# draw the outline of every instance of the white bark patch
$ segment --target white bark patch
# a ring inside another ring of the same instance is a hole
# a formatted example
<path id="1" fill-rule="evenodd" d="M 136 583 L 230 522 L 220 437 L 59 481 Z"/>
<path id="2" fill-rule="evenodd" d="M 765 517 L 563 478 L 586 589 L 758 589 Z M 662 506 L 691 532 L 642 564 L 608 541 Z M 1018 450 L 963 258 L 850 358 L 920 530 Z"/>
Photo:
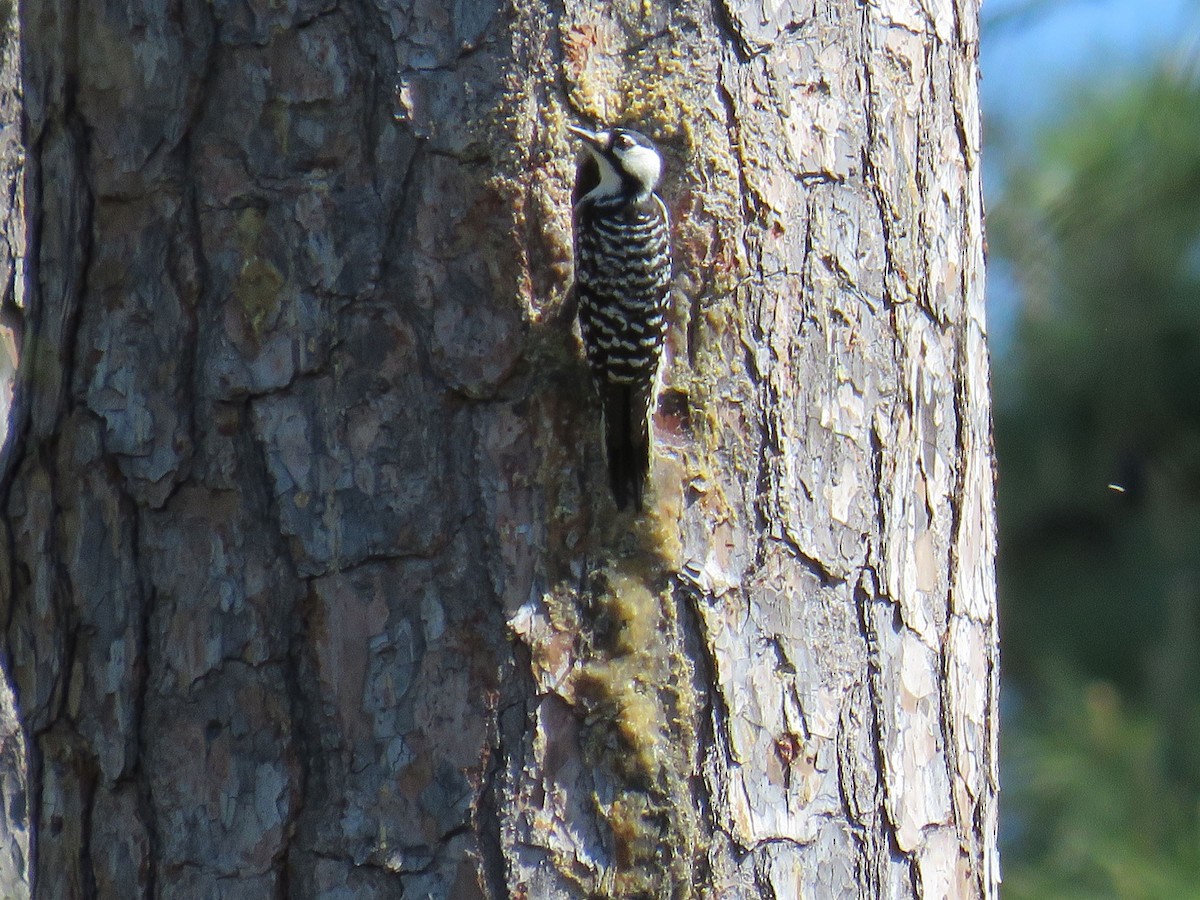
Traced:
<path id="1" fill-rule="evenodd" d="M 849 461 L 845 461 L 842 466 L 839 476 L 827 490 L 829 501 L 829 511 L 832 519 L 843 524 L 850 524 L 850 513 L 853 502 L 859 490 L 858 474 Z"/>
<path id="2" fill-rule="evenodd" d="M 602 856 L 592 856 L 593 852 L 601 854 L 603 842 L 590 824 L 593 820 L 588 773 L 579 756 L 577 747 L 579 736 L 574 713 L 563 703 L 551 697 L 537 705 L 534 756 L 542 775 L 540 803 L 536 797 L 526 797 L 528 824 L 541 846 L 593 874 L 600 872 L 608 861 Z"/>
<path id="3" fill-rule="evenodd" d="M 942 743 L 941 714 L 938 690 L 939 679 L 937 655 L 914 635 L 906 633 L 901 636 L 898 656 L 885 669 L 885 674 L 899 679 L 894 697 L 897 704 L 894 729 L 885 740 L 885 769 L 889 792 L 889 810 L 896 828 L 896 840 L 903 851 L 910 851 L 920 847 L 923 830 L 928 826 L 950 822 L 950 789 Z"/>
<path id="4" fill-rule="evenodd" d="M 971 886 L 967 861 L 958 836 L 953 828 L 938 828 L 927 833 L 924 837 L 923 845 L 917 857 L 917 865 L 921 881 L 921 896 L 927 900 L 941 900 L 971 896 Z"/>

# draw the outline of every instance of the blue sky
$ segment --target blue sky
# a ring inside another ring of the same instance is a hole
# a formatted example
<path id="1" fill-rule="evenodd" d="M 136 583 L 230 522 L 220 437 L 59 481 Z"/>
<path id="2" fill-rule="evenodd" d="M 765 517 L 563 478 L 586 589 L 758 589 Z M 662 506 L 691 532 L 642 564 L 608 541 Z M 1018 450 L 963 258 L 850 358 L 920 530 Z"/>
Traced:
<path id="1" fill-rule="evenodd" d="M 1035 146 L 1037 126 L 1053 119 L 1078 85 L 1102 85 L 1164 62 L 1187 67 L 1200 78 L 1200 0 L 985 0 L 982 13 L 981 96 L 985 120 L 984 177 L 985 197 L 995 197 L 1004 168 L 1004 154 Z M 992 353 L 998 367 L 1002 365 L 1011 342 L 1020 302 L 1019 290 L 1004 260 L 992 255 L 988 269 L 988 314 Z"/>
<path id="2" fill-rule="evenodd" d="M 983 76 L 982 97 L 985 113 L 1023 126 L 1052 114 L 1065 85 L 1078 81 L 1101 81 L 1120 76 L 1169 55 L 1196 63 L 1200 52 L 1200 3 L 1195 0 L 985 0 L 982 15 L 984 30 L 981 53 Z"/>

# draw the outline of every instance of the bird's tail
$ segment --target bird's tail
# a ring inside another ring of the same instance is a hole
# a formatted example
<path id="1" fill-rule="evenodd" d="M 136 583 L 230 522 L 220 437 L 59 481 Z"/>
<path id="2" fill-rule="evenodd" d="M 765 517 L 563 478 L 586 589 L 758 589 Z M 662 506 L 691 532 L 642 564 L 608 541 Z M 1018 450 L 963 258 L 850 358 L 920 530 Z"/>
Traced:
<path id="1" fill-rule="evenodd" d="M 629 385 L 605 384 L 601 389 L 603 394 L 606 447 L 611 486 L 617 508 L 623 510 L 632 502 L 636 511 L 642 511 L 644 488 L 650 465 L 649 428 L 648 424 L 649 402 L 649 389 Z"/>

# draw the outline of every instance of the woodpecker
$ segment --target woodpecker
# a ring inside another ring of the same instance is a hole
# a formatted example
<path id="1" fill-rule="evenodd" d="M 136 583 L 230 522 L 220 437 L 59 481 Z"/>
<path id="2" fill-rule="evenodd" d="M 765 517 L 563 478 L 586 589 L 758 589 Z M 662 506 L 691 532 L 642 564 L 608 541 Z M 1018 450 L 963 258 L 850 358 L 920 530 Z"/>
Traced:
<path id="1" fill-rule="evenodd" d="M 569 131 L 583 140 L 590 156 L 578 170 L 574 197 L 575 285 L 581 334 L 602 407 L 606 449 L 612 491 L 619 510 L 631 503 L 640 511 L 650 463 L 650 418 L 665 335 L 671 267 L 667 208 L 655 192 L 662 170 L 662 158 L 652 141 L 639 132 L 623 128 L 595 131 L 569 126 Z"/>

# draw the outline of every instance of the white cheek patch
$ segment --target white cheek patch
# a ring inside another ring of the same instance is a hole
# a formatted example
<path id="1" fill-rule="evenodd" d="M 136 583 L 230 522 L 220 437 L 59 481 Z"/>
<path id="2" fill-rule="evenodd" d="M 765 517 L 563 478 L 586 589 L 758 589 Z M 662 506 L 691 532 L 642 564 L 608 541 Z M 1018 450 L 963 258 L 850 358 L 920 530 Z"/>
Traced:
<path id="1" fill-rule="evenodd" d="M 622 185 L 620 177 L 610 162 L 598 153 L 591 152 L 598 165 L 600 176 L 600 182 L 582 199 L 593 199 L 613 196 L 620 193 Z"/>
<path id="2" fill-rule="evenodd" d="M 626 171 L 649 191 L 655 189 L 661 173 L 661 158 L 651 149 L 637 145 L 621 154 L 622 164 Z"/>

